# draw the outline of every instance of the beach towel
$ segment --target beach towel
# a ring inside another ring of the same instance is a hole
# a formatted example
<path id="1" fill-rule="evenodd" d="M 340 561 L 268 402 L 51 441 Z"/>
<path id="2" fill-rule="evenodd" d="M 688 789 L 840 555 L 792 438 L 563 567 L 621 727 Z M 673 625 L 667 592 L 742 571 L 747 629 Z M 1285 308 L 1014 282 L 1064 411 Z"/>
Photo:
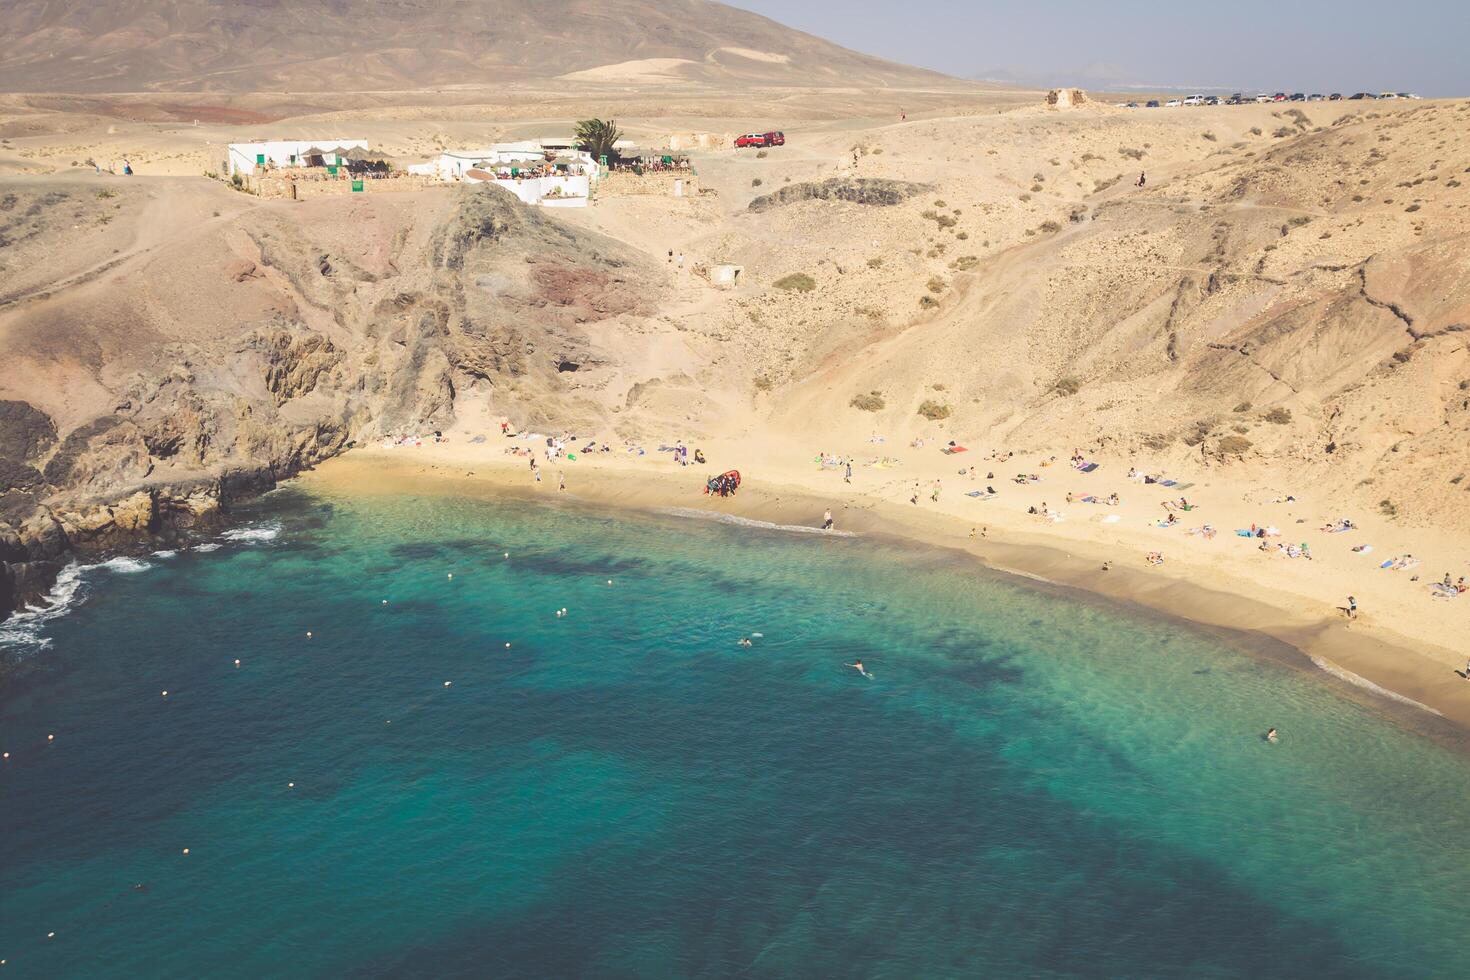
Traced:
<path id="1" fill-rule="evenodd" d="M 979 490 L 967 492 L 965 495 L 972 498 L 986 499 L 987 500 L 993 498 L 997 494 L 989 494 Z"/>
<path id="2" fill-rule="evenodd" d="M 1255 533 L 1247 529 L 1235 529 L 1235 536 L 1246 538 L 1255 538 Z"/>
<path id="3" fill-rule="evenodd" d="M 1356 547 L 1352 550 L 1357 553 L 1364 554 L 1370 554 L 1373 550 L 1373 546 L 1364 544 Z"/>
<path id="4" fill-rule="evenodd" d="M 963 453 L 968 451 L 967 447 L 959 446 L 950 446 L 952 447 L 947 447 L 942 450 L 945 454 L 954 454 Z"/>
<path id="5" fill-rule="evenodd" d="M 1099 468 L 1100 464 L 1093 462 L 1089 462 L 1077 467 L 1080 472 L 1091 473 Z"/>

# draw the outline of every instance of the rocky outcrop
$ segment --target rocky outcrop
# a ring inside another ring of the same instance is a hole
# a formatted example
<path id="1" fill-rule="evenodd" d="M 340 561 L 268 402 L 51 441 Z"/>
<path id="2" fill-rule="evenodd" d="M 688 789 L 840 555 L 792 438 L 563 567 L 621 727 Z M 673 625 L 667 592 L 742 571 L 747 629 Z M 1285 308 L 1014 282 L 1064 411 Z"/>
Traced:
<path id="1" fill-rule="evenodd" d="M 914 196 L 931 190 L 930 185 L 875 178 L 830 178 L 820 182 L 805 182 L 788 185 L 773 193 L 755 198 L 748 206 L 749 211 L 758 213 L 806 200 L 833 200 L 872 206 L 896 206 Z"/>
<path id="2" fill-rule="evenodd" d="M 633 256 L 617 244 L 559 224 L 494 187 L 436 193 L 422 213 L 438 223 L 425 234 L 410 236 L 405 215 L 386 214 L 403 225 L 365 245 L 356 223 L 332 212 L 298 224 L 295 213 L 261 209 L 244 217 L 218 259 L 188 255 L 196 279 L 212 275 L 216 298 L 248 313 L 210 333 L 188 332 L 165 320 L 166 330 L 139 329 L 132 344 L 82 382 L 110 398 L 107 411 L 60 432 L 47 414 L 23 401 L 0 402 L 0 533 L 5 543 L 0 564 L 0 618 L 47 591 L 66 558 L 155 548 L 227 519 L 231 501 L 267 488 L 365 438 L 446 428 L 454 421 L 456 395 L 465 386 L 527 383 L 554 399 L 572 377 L 608 363 L 589 327 L 621 318 L 651 315 L 654 289 Z"/>

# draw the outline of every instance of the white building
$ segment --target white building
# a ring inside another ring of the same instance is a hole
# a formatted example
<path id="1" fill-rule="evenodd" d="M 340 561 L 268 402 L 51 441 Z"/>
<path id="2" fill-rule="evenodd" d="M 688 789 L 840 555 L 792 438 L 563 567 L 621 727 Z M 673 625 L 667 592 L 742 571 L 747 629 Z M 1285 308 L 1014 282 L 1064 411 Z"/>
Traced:
<path id="1" fill-rule="evenodd" d="M 286 140 L 228 144 L 228 175 L 253 173 L 256 168 L 283 168 L 313 166 L 341 165 L 354 158 L 354 153 L 368 154 L 371 148 L 366 140 L 333 138 L 312 140 Z"/>
<path id="2" fill-rule="evenodd" d="M 483 149 L 446 151 L 427 163 L 410 165 L 409 173 L 437 177 L 442 180 L 493 184 L 511 193 L 525 204 L 552 207 L 586 207 L 593 180 L 599 175 L 600 167 L 590 154 L 570 148 L 557 141 L 526 141 L 497 144 Z"/>

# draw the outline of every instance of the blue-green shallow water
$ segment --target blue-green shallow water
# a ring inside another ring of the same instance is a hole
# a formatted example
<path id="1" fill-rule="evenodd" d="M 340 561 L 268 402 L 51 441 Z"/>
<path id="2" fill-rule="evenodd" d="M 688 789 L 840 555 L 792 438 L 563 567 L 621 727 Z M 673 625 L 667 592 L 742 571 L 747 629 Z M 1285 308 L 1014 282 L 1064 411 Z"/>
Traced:
<path id="1" fill-rule="evenodd" d="M 577 976 L 1470 977 L 1463 918 L 1470 895 L 1470 767 L 1461 753 L 1406 730 L 1307 674 L 1172 623 L 984 574 L 967 562 L 873 542 L 444 497 L 322 499 L 287 491 L 262 504 L 255 520 L 282 524 L 278 538 L 156 560 L 136 575 L 93 570 L 87 602 L 46 626 L 53 643 L 6 683 L 0 741 L 13 757 L 0 768 L 0 956 L 10 977 Z M 734 642 L 753 630 L 766 635 L 748 650 Z M 1282 729 L 1278 746 L 1260 739 L 1268 724 Z M 857 656 L 873 679 L 841 666 Z"/>

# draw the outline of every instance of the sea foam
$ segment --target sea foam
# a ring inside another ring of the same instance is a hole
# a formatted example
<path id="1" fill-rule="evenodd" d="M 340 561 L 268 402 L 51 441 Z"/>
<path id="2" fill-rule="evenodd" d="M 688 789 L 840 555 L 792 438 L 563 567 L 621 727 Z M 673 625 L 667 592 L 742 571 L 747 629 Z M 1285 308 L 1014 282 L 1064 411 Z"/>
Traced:
<path id="1" fill-rule="evenodd" d="M 282 525 L 278 522 L 266 522 L 261 524 L 232 529 L 224 532 L 219 536 L 223 540 L 237 542 L 252 543 L 269 541 L 274 539 L 281 533 Z"/>
<path id="2" fill-rule="evenodd" d="M 52 640 L 40 634 L 46 623 L 65 615 L 85 597 L 83 572 L 92 566 L 84 566 L 74 562 L 68 565 L 59 572 L 53 586 L 40 605 L 29 605 L 0 624 L 0 646 L 39 650 L 50 646 Z"/>

